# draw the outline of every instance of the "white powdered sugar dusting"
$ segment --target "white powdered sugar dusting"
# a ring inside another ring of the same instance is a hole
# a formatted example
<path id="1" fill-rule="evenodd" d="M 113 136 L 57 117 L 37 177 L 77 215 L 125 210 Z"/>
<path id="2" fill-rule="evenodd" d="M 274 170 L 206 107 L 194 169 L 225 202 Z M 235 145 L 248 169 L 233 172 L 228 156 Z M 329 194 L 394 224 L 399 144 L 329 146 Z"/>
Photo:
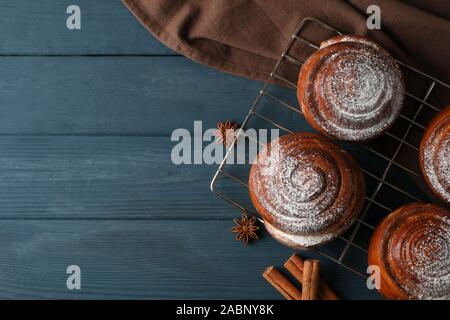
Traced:
<path id="1" fill-rule="evenodd" d="M 396 261 L 397 267 L 401 272 L 395 275 L 396 282 L 398 282 L 408 296 L 417 299 L 450 299 L 450 224 L 449 213 L 442 209 L 442 212 L 434 214 L 430 217 L 430 212 L 422 211 L 415 212 L 413 226 L 402 225 L 393 231 L 395 238 L 397 234 L 402 234 L 401 242 L 390 248 L 391 261 Z"/>
<path id="2" fill-rule="evenodd" d="M 264 225 L 267 231 L 276 239 L 282 243 L 290 247 L 295 248 L 304 248 L 316 246 L 320 244 L 323 244 L 334 239 L 336 235 L 332 233 L 314 234 L 301 234 L 301 235 L 285 232 L 275 227 L 266 221 L 264 221 Z"/>
<path id="3" fill-rule="evenodd" d="M 267 210 L 271 215 L 273 223 L 268 229 L 270 233 L 276 234 L 281 238 L 286 238 L 286 242 L 299 244 L 306 247 L 318 244 L 337 236 L 337 232 L 353 222 L 356 213 L 346 207 L 356 195 L 352 194 L 340 194 L 342 175 L 333 158 L 326 150 L 309 146 L 303 147 L 302 142 L 310 143 L 313 139 L 297 135 L 290 144 L 271 142 L 270 147 L 270 156 L 267 147 L 258 155 L 255 170 L 252 170 L 254 194 L 258 197 L 259 204 Z M 292 138 L 292 134 L 280 138 L 280 140 Z M 350 171 L 348 167 L 343 170 Z"/>
<path id="4" fill-rule="evenodd" d="M 424 145 L 423 156 L 423 163 L 424 173 L 436 193 L 441 196 L 444 200 L 450 203 L 450 130 L 448 129 L 442 128 L 438 125 L 434 131 L 427 140 Z M 446 120 L 450 122 L 450 118 Z"/>
<path id="5" fill-rule="evenodd" d="M 417 288 L 412 290 L 420 299 L 431 299 L 436 297 L 443 299 L 450 299 L 450 224 L 448 218 L 439 226 L 432 223 L 425 225 L 422 237 L 415 243 L 413 248 L 414 264 L 409 264 L 410 270 L 414 273 L 418 280 Z"/>
<path id="6" fill-rule="evenodd" d="M 349 41 L 345 50 L 341 48 L 332 51 L 327 55 L 323 56 L 309 78 L 310 83 L 307 88 L 305 93 L 307 97 L 309 111 L 317 125 L 330 135 L 341 140 L 354 141 L 368 140 L 377 136 L 383 132 L 393 124 L 397 118 L 403 105 L 404 93 L 404 86 L 401 71 L 393 59 L 382 49 L 375 45 L 371 45 L 369 41 L 362 41 L 348 40 L 344 37 L 341 42 Z"/>

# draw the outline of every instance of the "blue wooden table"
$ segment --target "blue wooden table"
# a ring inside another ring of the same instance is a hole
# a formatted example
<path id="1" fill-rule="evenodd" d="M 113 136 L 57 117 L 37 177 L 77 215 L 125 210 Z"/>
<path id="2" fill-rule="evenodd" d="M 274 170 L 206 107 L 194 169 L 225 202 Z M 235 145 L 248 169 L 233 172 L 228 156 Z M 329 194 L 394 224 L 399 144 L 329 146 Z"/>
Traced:
<path id="1" fill-rule="evenodd" d="M 137 299 L 158 298 L 279 299 L 280 295 L 260 276 L 267 265 L 280 266 L 293 253 L 266 235 L 246 248 L 236 241 L 229 230 L 239 212 L 209 191 L 209 183 L 217 165 L 174 165 L 170 159 L 172 131 L 177 128 L 193 129 L 193 120 L 202 120 L 204 127 L 214 127 L 217 122 L 226 119 L 238 120 L 243 118 L 262 84 L 257 82 L 221 73 L 193 62 L 164 47 L 141 26 L 119 0 L 51 0 L 31 1 L 1 0 L 0 8 L 0 298 L 66 298 L 70 299 L 113 298 Z M 342 298 L 380 298 L 376 292 L 368 290 L 363 280 L 322 258 L 322 275 Z M 82 30 L 68 30 L 66 26 L 66 8 L 71 4 L 79 4 L 82 14 Z M 66 269 L 70 264 L 81 267 L 81 290 L 68 290 Z M 318 257 L 312 253 L 304 253 L 308 257 Z"/>

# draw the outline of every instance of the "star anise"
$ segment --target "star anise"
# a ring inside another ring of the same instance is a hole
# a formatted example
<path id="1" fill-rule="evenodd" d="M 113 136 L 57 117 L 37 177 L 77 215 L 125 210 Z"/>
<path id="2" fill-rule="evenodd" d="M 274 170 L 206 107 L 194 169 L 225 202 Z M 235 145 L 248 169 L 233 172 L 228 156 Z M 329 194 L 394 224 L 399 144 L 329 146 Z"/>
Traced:
<path id="1" fill-rule="evenodd" d="M 234 123 L 230 121 L 226 121 L 217 124 L 217 128 L 216 135 L 217 139 L 216 140 L 217 143 L 223 143 L 226 147 L 230 146 L 234 139 L 236 135 L 236 132 L 238 128 L 239 127 L 237 123 Z"/>
<path id="2" fill-rule="evenodd" d="M 250 238 L 257 240 L 259 236 L 255 233 L 259 228 L 256 224 L 256 218 L 252 215 L 249 219 L 246 213 L 243 209 L 241 219 L 234 218 L 233 221 L 237 225 L 230 230 L 236 234 L 236 240 L 242 240 L 244 245 L 247 245 Z"/>

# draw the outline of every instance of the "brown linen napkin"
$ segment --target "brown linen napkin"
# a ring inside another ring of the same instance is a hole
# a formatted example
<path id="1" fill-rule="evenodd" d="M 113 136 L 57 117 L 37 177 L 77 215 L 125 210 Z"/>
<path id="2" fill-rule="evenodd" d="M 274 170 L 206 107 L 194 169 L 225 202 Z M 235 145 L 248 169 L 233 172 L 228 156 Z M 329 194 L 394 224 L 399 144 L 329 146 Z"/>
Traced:
<path id="1" fill-rule="evenodd" d="M 196 61 L 227 72 L 259 80 L 265 80 L 297 25 L 304 17 L 311 16 L 326 21 L 331 25 L 349 34 L 366 35 L 380 43 L 395 56 L 450 82 L 450 69 L 448 61 L 450 54 L 450 3 L 446 0 L 317 0 L 311 1 L 289 0 L 145 0 L 122 0 L 149 31 L 170 48 Z M 366 29 L 366 8 L 374 3 L 381 8 L 382 29 L 373 31 Z"/>

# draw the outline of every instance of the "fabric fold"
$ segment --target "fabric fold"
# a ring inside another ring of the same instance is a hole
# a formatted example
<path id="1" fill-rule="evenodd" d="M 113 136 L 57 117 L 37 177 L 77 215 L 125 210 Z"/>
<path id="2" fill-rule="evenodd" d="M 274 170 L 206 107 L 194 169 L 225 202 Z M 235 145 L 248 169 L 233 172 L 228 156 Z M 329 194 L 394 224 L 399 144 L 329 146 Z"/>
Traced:
<path id="1" fill-rule="evenodd" d="M 191 59 L 226 72 L 259 80 L 265 80 L 299 22 L 304 18 L 310 16 L 324 21 L 345 33 L 368 36 L 382 45 L 397 58 L 428 72 L 450 83 L 450 68 L 447 61 L 450 54 L 450 4 L 437 0 L 422 1 L 418 0 L 397 1 L 393 0 L 320 0 L 310 1 L 288 0 L 229 0 L 225 1 L 179 0 L 123 0 L 125 5 L 152 34 L 169 47 Z M 371 5 L 378 5 L 381 10 L 382 30 L 368 30 L 366 26 L 366 8 Z"/>

